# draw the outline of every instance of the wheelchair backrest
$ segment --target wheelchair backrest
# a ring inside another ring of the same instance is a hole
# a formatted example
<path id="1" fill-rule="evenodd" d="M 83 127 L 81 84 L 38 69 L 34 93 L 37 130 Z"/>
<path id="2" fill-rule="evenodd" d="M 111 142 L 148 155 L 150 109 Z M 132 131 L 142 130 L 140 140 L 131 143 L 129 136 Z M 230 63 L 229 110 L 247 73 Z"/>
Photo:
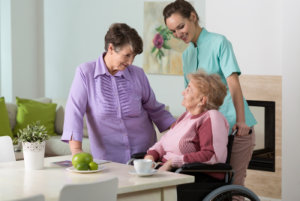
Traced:
<path id="1" fill-rule="evenodd" d="M 234 138 L 235 133 L 233 133 L 235 132 L 231 133 L 228 137 L 227 151 L 227 155 L 226 164 L 230 164 L 231 155 L 232 149 Z"/>

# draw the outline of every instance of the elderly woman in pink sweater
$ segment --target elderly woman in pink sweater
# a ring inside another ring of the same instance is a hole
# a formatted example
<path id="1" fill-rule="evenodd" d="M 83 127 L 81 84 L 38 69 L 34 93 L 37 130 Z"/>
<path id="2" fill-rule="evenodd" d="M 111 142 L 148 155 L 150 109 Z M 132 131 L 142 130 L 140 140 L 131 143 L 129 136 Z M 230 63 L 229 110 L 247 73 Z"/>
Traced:
<path id="1" fill-rule="evenodd" d="M 219 76 L 215 74 L 209 75 L 202 71 L 189 75 L 190 82 L 186 89 L 183 92 L 183 97 L 182 105 L 186 108 L 186 112 L 181 115 L 169 131 L 155 144 L 148 150 L 145 158 L 155 161 L 159 161 L 163 164 L 160 168 L 160 170 L 171 170 L 172 167 L 181 167 L 183 164 L 188 163 L 198 162 L 210 164 L 219 163 L 223 163 L 226 161 L 227 153 L 227 147 L 229 127 L 228 123 L 224 116 L 218 111 L 219 106 L 221 106 L 226 95 L 226 87 L 222 82 Z"/>

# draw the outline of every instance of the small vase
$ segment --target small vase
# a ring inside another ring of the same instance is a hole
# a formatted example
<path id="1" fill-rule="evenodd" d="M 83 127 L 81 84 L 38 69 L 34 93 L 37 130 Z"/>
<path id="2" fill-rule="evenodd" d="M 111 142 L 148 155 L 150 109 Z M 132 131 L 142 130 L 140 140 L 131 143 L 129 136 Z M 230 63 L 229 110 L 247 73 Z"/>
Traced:
<path id="1" fill-rule="evenodd" d="M 34 143 L 28 142 L 24 142 L 22 143 L 23 149 L 24 159 L 25 169 L 28 170 L 38 170 L 43 169 L 44 165 L 45 144 L 45 141 L 41 142 L 32 142 Z"/>

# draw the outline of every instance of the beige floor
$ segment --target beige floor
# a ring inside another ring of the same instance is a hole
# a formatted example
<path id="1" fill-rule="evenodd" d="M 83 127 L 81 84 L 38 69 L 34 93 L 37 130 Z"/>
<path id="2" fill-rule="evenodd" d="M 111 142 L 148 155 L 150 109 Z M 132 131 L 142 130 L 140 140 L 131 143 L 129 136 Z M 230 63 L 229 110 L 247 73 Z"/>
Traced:
<path id="1" fill-rule="evenodd" d="M 270 198 L 264 197 L 260 197 L 261 201 L 282 201 L 279 199 Z"/>

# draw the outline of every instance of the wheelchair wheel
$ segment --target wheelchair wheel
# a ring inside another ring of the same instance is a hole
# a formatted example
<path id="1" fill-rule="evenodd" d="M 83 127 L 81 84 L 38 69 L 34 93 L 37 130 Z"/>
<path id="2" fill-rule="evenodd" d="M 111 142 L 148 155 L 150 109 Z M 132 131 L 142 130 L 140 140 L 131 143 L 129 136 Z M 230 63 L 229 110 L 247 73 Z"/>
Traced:
<path id="1" fill-rule="evenodd" d="M 238 201 L 242 200 L 249 201 L 260 201 L 260 200 L 257 195 L 247 188 L 243 186 L 237 185 L 227 185 L 218 188 L 214 190 L 206 196 L 203 200 L 204 201 Z"/>

